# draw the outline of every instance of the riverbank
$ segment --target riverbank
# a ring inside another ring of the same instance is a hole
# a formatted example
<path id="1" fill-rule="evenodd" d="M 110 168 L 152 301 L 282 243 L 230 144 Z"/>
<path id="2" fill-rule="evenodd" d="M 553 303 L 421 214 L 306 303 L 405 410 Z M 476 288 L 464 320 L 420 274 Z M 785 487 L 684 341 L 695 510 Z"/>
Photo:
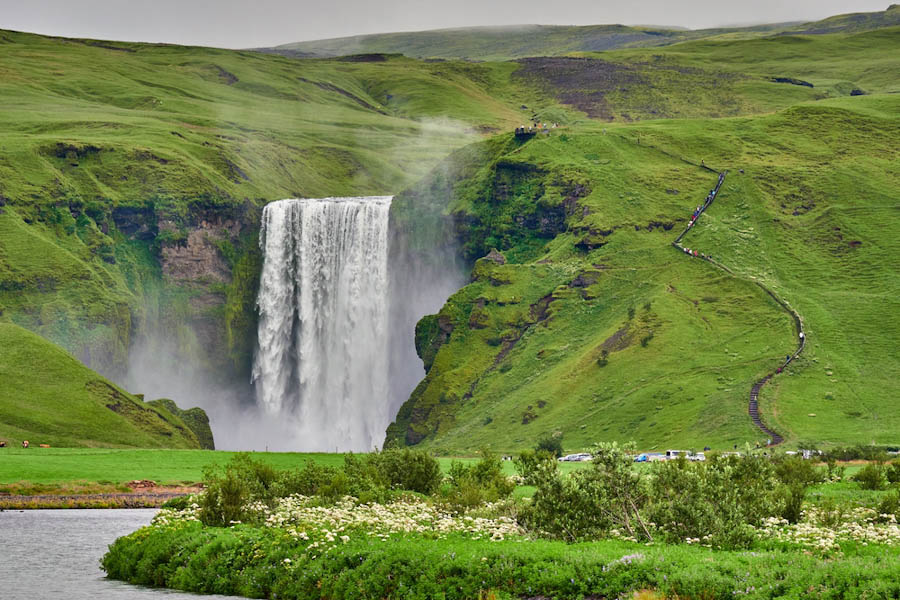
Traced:
<path id="1" fill-rule="evenodd" d="M 331 535 L 307 523 L 252 525 L 243 524 L 228 528 L 209 527 L 174 513 L 158 516 L 153 525 L 116 541 L 102 563 L 109 577 L 143 585 L 162 586 L 191 592 L 236 594 L 251 597 L 307 599 L 406 598 L 480 599 L 545 598 L 694 598 L 714 599 L 753 598 L 851 598 L 896 597 L 900 592 L 900 547 L 846 541 L 828 551 L 795 542 L 761 541 L 748 550 L 716 550 L 698 544 L 648 544 L 612 539 L 571 544 L 516 535 L 475 535 L 470 532 L 446 531 L 417 514 L 418 526 L 414 532 L 401 532 L 393 516 L 375 529 L 349 526 Z"/>
<path id="2" fill-rule="evenodd" d="M 127 492 L 97 493 L 13 494 L 0 494 L 0 510 L 47 509 L 77 509 L 158 508 L 169 500 L 200 492 L 203 488 L 196 486 L 189 487 L 158 487 L 134 490 Z"/>

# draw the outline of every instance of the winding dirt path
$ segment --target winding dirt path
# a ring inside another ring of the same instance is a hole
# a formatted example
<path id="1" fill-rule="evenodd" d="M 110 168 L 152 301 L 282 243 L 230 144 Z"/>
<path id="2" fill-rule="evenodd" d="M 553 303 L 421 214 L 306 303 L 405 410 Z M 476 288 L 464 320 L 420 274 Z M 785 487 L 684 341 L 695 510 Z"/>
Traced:
<path id="1" fill-rule="evenodd" d="M 806 339 L 802 319 L 799 314 L 771 290 L 757 280 L 750 280 L 764 291 L 784 310 L 791 315 L 798 338 L 798 346 L 794 353 L 787 356 L 783 364 L 754 383 L 750 391 L 748 407 L 748 413 L 754 425 L 769 437 L 769 446 L 776 446 L 784 441 L 783 437 L 765 424 L 760 417 L 758 399 L 761 388 L 775 375 L 780 373 L 804 350 Z M 719 172 L 718 180 L 714 189 L 710 191 L 703 204 L 695 210 L 688 225 L 672 243 L 675 248 L 689 256 L 702 259 L 733 276 L 736 276 L 732 270 L 703 253 L 683 246 L 681 242 L 697 223 L 700 217 L 712 203 L 718 195 L 719 191 L 725 180 L 728 171 Z M 704 165 L 707 170 L 712 170 Z"/>

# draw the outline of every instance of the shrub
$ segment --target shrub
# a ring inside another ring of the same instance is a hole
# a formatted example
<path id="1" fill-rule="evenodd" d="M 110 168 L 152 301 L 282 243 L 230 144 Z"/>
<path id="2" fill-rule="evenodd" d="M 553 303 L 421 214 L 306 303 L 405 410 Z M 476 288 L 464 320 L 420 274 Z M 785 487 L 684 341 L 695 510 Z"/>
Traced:
<path id="1" fill-rule="evenodd" d="M 224 469 L 215 466 L 206 468 L 204 476 L 207 488 L 200 501 L 201 510 L 200 517 L 204 524 L 216 526 L 228 526 L 243 519 L 244 515 L 244 506 L 250 501 L 261 501 L 271 504 L 275 497 L 276 483 L 278 476 L 277 471 L 269 465 L 253 460 L 246 452 L 234 456 Z"/>
<path id="2" fill-rule="evenodd" d="M 467 465 L 458 461 L 453 461 L 449 470 L 446 487 L 441 491 L 444 498 L 454 509 L 471 508 L 487 502 L 494 502 L 508 498 L 516 486 L 503 472 L 500 456 L 486 449 L 481 450 L 482 458 L 475 464 Z"/>
<path id="3" fill-rule="evenodd" d="M 533 486 L 537 485 L 537 477 L 540 470 L 545 463 L 549 462 L 551 467 L 555 468 L 555 456 L 544 450 L 527 450 L 520 453 L 514 460 L 514 465 L 517 472 L 523 480 L 524 484 Z"/>
<path id="4" fill-rule="evenodd" d="M 311 461 L 299 469 L 289 470 L 281 472 L 273 490 L 276 496 L 283 497 L 295 494 L 310 496 L 318 494 L 321 489 L 332 481 L 337 473 L 336 469 L 319 465 Z"/>
<path id="5" fill-rule="evenodd" d="M 878 515 L 895 515 L 900 516 L 900 489 L 891 493 L 886 494 L 881 500 L 877 508 Z"/>
<path id="6" fill-rule="evenodd" d="M 531 503 L 523 506 L 519 515 L 519 523 L 524 527 L 539 532 L 544 536 L 571 541 L 587 538 L 603 532 L 596 529 L 585 504 L 585 500 L 573 478 L 562 476 L 558 470 L 558 463 L 551 458 L 550 460 L 536 461 L 530 464 L 533 468 L 529 475 L 529 482 L 536 487 Z"/>
<path id="7" fill-rule="evenodd" d="M 425 451 L 404 448 L 387 450 L 369 455 L 368 461 L 374 465 L 380 477 L 392 489 L 408 490 L 425 494 L 431 494 L 438 490 L 443 478 L 438 461 Z"/>
<path id="8" fill-rule="evenodd" d="M 600 356 L 597 361 L 598 366 L 603 367 L 607 366 L 608 362 L 608 358 L 609 352 L 604 348 L 601 352 Z"/>
<path id="9" fill-rule="evenodd" d="M 774 461 L 776 475 L 782 484 L 779 489 L 780 500 L 782 507 L 780 516 L 792 523 L 798 523 L 802 515 L 802 507 L 808 486 L 825 481 L 825 473 L 815 466 L 813 462 L 795 455 L 782 457 Z"/>
<path id="10" fill-rule="evenodd" d="M 828 456 L 826 460 L 827 478 L 830 481 L 842 481 L 845 475 L 846 466 L 842 465 L 838 466 L 836 461 L 832 456 Z"/>
<path id="11" fill-rule="evenodd" d="M 562 442 L 562 436 L 558 435 L 549 435 L 540 439 L 535 448 L 536 451 L 544 451 L 557 458 L 561 457 L 563 453 Z"/>
<path id="12" fill-rule="evenodd" d="M 754 534 L 751 526 L 758 526 L 765 517 L 779 515 L 784 511 L 785 491 L 780 489 L 773 463 L 760 457 L 713 456 L 706 462 L 690 463 L 683 459 L 662 463 L 656 470 L 651 487 L 653 502 L 649 507 L 648 516 L 663 532 L 667 540 L 677 543 L 689 539 L 705 539 L 714 546 L 729 548 L 747 547 L 753 542 Z"/>
<path id="13" fill-rule="evenodd" d="M 642 472 L 634 468 L 632 459 L 633 447 L 622 447 L 615 443 L 606 443 L 595 446 L 592 450 L 591 467 L 577 472 L 574 478 L 594 515 L 605 527 L 617 529 L 636 539 L 652 539 L 652 536 L 640 513 L 648 500 L 647 489 L 642 476 Z"/>
<path id="14" fill-rule="evenodd" d="M 826 478 L 821 469 L 817 468 L 813 461 L 807 460 L 795 455 L 782 457 L 773 461 L 776 475 L 781 482 L 788 485 L 797 484 L 801 484 L 807 486 L 824 482 Z"/>
<path id="15" fill-rule="evenodd" d="M 206 476 L 207 488 L 201 499 L 200 504 L 201 508 L 200 517 L 204 524 L 213 526 L 226 527 L 242 519 L 245 505 L 249 499 L 249 494 L 243 481 L 227 470 L 224 476 Z"/>
<path id="16" fill-rule="evenodd" d="M 890 464 L 886 469 L 885 473 L 887 481 L 892 484 L 900 483 L 900 459 L 897 459 Z"/>
<path id="17" fill-rule="evenodd" d="M 861 469 L 852 479 L 858 483 L 862 489 L 871 490 L 884 490 L 888 482 L 885 475 L 886 468 L 883 464 L 875 463 L 870 463 Z"/>
<path id="18" fill-rule="evenodd" d="M 825 459 L 832 458 L 839 461 L 860 460 L 885 460 L 887 451 L 896 451 L 900 448 L 893 446 L 879 446 L 859 444 L 851 447 L 840 447 L 829 450 L 825 454 Z"/>
<path id="19" fill-rule="evenodd" d="M 782 506 L 780 516 L 785 519 L 790 523 L 798 523 L 802 516 L 802 507 L 805 499 L 807 487 L 801 484 L 782 485 L 779 490 Z"/>
<path id="20" fill-rule="evenodd" d="M 560 474 L 555 461 L 537 460 L 533 456 L 522 462 L 531 468 L 529 478 L 537 488 L 531 503 L 523 509 L 519 519 L 524 526 L 567 541 L 574 541 L 608 536 L 614 529 L 634 539 L 652 539 L 652 534 L 641 512 L 648 499 L 642 473 L 633 468 L 631 458 L 626 449 L 614 444 L 600 444 L 592 449 L 593 459 L 590 467 L 573 473 L 567 477 Z"/>

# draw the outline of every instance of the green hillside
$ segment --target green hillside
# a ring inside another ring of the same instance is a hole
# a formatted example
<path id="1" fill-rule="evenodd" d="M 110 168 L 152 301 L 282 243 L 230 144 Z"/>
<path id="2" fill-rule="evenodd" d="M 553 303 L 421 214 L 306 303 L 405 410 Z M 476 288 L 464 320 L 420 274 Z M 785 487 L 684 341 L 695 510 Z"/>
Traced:
<path id="1" fill-rule="evenodd" d="M 430 370 L 388 432 L 399 443 L 424 443 L 439 451 L 473 450 L 485 444 L 502 451 L 532 445 L 537 438 L 562 432 L 566 448 L 585 448 L 598 439 L 635 440 L 644 448 L 676 446 L 729 448 L 767 440 L 746 415 L 750 387 L 796 349 L 796 331 L 788 313 L 754 282 L 761 282 L 801 313 L 809 341 L 801 358 L 764 388 L 760 400 L 765 420 L 791 443 L 897 443 L 900 409 L 888 399 L 897 396 L 900 365 L 892 349 L 900 332 L 897 311 L 898 204 L 900 136 L 900 97 L 885 95 L 799 105 L 768 117 L 702 121 L 659 121 L 638 125 L 572 129 L 522 142 L 502 137 L 456 162 L 478 161 L 478 167 L 460 167 L 459 178 L 443 185 L 429 179 L 394 201 L 412 213 L 450 198 L 444 209 L 455 220 L 471 223 L 466 248 L 471 257 L 484 256 L 492 247 L 504 252 L 477 261 L 472 282 L 453 296 L 438 315 L 419 322 L 417 345 Z M 729 172 L 718 199 L 682 244 L 712 255 L 735 272 L 733 277 L 670 246 L 717 179 L 702 163 Z"/>
<path id="2" fill-rule="evenodd" d="M 65 351 L 34 334 L 14 325 L 0 323 L 0 440 L 16 446 L 26 439 L 33 445 L 47 444 L 51 446 L 81 447 L 212 448 L 212 439 L 207 422 L 204 430 L 201 419 L 193 427 L 164 407 L 143 402 L 87 368 Z M 192 409 L 191 414 L 198 417 L 201 409 Z M 193 429 L 204 437 L 203 444 Z"/>
<path id="3" fill-rule="evenodd" d="M 770 69 L 751 64 L 747 56 L 771 56 L 771 47 L 741 47 L 741 42 L 672 46 L 649 58 L 636 50 L 604 54 L 601 58 L 541 59 L 499 63 L 429 62 L 382 55 L 301 61 L 249 52 L 54 38 L 0 31 L 0 90 L 6 102 L 0 120 L 0 206 L 0 317 L 47 336 L 102 373 L 121 378 L 129 348 L 145 329 L 161 331 L 178 346 L 173 362 L 197 364 L 209 372 L 246 383 L 253 345 L 255 288 L 260 259 L 256 242 L 259 211 L 267 201 L 285 197 L 395 193 L 413 183 L 455 148 L 535 119 L 574 125 L 587 117 L 620 122 L 661 118 L 704 118 L 761 113 L 828 96 L 849 94 L 857 85 L 874 92 L 891 87 L 891 35 L 849 43 L 839 36 L 824 36 L 813 43 L 817 73 L 776 68 L 779 61 L 805 64 L 788 39 L 768 43 L 783 50 Z M 819 88 L 776 83 L 771 76 L 786 73 L 793 77 L 829 77 Z"/>
<path id="4" fill-rule="evenodd" d="M 897 394 L 896 324 L 896 218 L 900 28 L 890 26 L 896 6 L 879 16 L 832 20 L 841 33 L 781 35 L 785 28 L 735 31 L 677 44 L 501 62 L 433 61 L 381 53 L 301 60 L 256 52 L 53 38 L 0 30 L 0 321 L 37 332 L 114 381 L 122 381 L 131 350 L 149 331 L 170 345 L 152 352 L 246 393 L 255 338 L 259 215 L 265 203 L 283 197 L 395 194 L 392 221 L 417 249 L 443 245 L 472 265 L 472 281 L 451 297 L 440 313 L 420 321 L 415 343 L 429 371 L 388 432 L 390 440 L 450 452 L 531 447 L 539 436 L 562 432 L 566 448 L 579 448 L 599 439 L 637 440 L 643 447 L 727 445 L 766 440 L 746 416 L 749 388 L 797 346 L 793 319 L 758 283 L 800 312 L 810 340 L 800 360 L 762 389 L 763 419 L 792 443 L 896 442 L 900 416 L 889 400 Z M 677 252 L 669 245 L 723 170 L 729 170 L 721 195 L 685 241 L 732 269 L 731 274 Z M 535 121 L 561 125 L 526 141 L 513 138 L 512 128 Z M 30 357 L 12 354 L 0 367 L 24 374 Z M 201 430 L 202 415 L 180 411 L 173 418 Z M 123 429 L 110 428 L 109 445 L 121 445 Z M 486 48 L 503 40 L 480 29 Z M 167 401 L 142 408 L 173 412 Z"/>
<path id="5" fill-rule="evenodd" d="M 413 32 L 374 34 L 285 44 L 265 51 L 300 57 L 327 57 L 368 53 L 397 53 L 412 57 L 453 59 L 502 60 L 540 56 L 559 56 L 574 52 L 598 52 L 622 48 L 653 47 L 665 46 L 685 41 L 709 38 L 731 40 L 781 34 L 803 33 L 814 34 L 859 32 L 900 25 L 900 5 L 891 5 L 886 11 L 840 15 L 816 22 L 799 24 L 788 23 L 736 28 L 718 28 L 699 30 L 673 29 L 617 25 L 566 26 L 548 25 L 532 25 L 460 28 Z"/>

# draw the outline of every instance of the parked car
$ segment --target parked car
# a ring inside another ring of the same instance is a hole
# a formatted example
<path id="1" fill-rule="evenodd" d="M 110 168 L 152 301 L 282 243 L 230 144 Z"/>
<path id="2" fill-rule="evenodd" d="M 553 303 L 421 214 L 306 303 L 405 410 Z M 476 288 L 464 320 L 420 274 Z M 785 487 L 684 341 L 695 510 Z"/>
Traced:
<path id="1" fill-rule="evenodd" d="M 706 460 L 705 452 L 699 452 L 697 453 L 687 454 L 687 460 L 695 462 L 702 462 Z"/>
<path id="2" fill-rule="evenodd" d="M 558 461 L 563 462 L 577 462 L 590 461 L 592 457 L 590 453 L 577 453 L 564 456 L 558 458 Z"/>

